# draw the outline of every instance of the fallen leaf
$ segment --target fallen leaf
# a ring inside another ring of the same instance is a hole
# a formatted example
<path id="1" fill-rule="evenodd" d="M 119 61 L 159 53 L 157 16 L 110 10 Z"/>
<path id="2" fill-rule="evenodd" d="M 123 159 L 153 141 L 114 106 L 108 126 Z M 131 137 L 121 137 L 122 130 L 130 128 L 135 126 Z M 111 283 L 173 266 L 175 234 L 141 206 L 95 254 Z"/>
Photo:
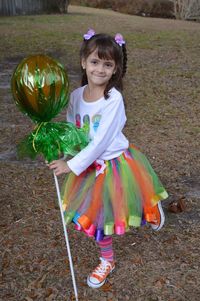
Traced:
<path id="1" fill-rule="evenodd" d="M 53 289 L 51 288 L 47 288 L 46 291 L 46 297 L 48 297 L 53 294 Z"/>
<path id="2" fill-rule="evenodd" d="M 102 290 L 105 292 L 107 292 L 112 290 L 112 285 L 108 282 L 107 282 L 103 285 Z"/>
<path id="3" fill-rule="evenodd" d="M 168 211 L 175 213 L 179 213 L 185 211 L 186 209 L 185 198 L 183 197 L 179 199 L 180 200 L 170 202 L 170 204 L 168 206 Z"/>
<path id="4" fill-rule="evenodd" d="M 140 265 L 141 264 L 142 266 L 143 262 L 142 257 L 141 256 L 137 256 L 135 257 L 130 261 L 136 265 Z"/>
<path id="5" fill-rule="evenodd" d="M 165 277 L 161 277 L 155 282 L 155 286 L 158 288 L 162 288 L 162 287 L 166 282 L 166 278 Z"/>
<path id="6" fill-rule="evenodd" d="M 35 301 L 33 299 L 27 296 L 26 298 L 25 296 L 25 300 L 28 301 Z"/>

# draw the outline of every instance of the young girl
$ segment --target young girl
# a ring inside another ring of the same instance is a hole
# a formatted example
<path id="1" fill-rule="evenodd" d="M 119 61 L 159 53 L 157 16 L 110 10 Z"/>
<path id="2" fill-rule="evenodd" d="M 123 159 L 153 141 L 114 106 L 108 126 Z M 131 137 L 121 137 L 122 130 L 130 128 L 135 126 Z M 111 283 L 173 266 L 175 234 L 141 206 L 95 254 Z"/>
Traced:
<path id="1" fill-rule="evenodd" d="M 104 34 L 96 34 L 92 29 L 85 34 L 80 54 L 82 71 L 82 86 L 72 93 L 67 113 L 67 121 L 74 123 L 78 127 L 87 127 L 90 139 L 89 145 L 69 161 L 57 160 L 50 163 L 49 167 L 54 170 L 56 175 L 68 173 L 63 191 L 63 204 L 66 223 L 73 222 L 77 230 L 83 231 L 86 235 L 94 237 L 100 248 L 100 263 L 88 277 L 87 282 L 90 287 L 97 288 L 104 284 L 108 275 L 115 269 L 115 263 L 112 242 L 112 234 L 124 234 L 131 226 L 138 227 L 147 222 L 151 224 L 154 230 L 159 230 L 163 226 L 165 217 L 159 200 L 167 198 L 167 193 L 158 178 L 147 159 L 135 146 L 131 145 L 122 132 L 126 122 L 126 118 L 122 94 L 122 79 L 125 74 L 127 61 L 125 43 L 122 35 L 118 34 L 114 37 Z"/>

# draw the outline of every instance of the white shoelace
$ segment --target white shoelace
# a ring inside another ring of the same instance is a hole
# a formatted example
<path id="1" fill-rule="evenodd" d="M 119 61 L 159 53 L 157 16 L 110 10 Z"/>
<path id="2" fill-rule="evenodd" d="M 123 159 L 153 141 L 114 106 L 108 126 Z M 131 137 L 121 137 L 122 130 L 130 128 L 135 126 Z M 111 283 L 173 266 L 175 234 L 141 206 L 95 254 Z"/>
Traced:
<path id="1" fill-rule="evenodd" d="M 105 275 L 106 272 L 107 274 L 107 270 L 108 268 L 112 269 L 112 267 L 111 263 L 107 261 L 102 258 L 100 258 L 101 262 L 99 265 L 92 274 L 93 274 L 97 275 L 101 277 Z"/>

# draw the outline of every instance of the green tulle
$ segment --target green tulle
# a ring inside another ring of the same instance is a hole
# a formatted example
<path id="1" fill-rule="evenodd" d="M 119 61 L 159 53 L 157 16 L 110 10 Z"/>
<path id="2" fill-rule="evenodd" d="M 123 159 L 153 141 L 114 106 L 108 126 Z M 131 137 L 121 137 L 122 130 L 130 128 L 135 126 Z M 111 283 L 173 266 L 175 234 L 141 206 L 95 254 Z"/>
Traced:
<path id="1" fill-rule="evenodd" d="M 34 131 L 24 138 L 19 144 L 17 148 L 18 155 L 20 159 L 24 157 L 30 157 L 31 159 L 35 159 L 37 155 L 43 155 L 45 159 L 49 162 L 53 160 L 57 159 L 61 156 L 66 155 L 74 156 L 82 149 L 87 146 L 88 142 L 88 137 L 85 129 L 77 129 L 74 124 L 67 122 L 55 122 L 57 123 L 49 122 L 42 122 L 37 125 Z"/>

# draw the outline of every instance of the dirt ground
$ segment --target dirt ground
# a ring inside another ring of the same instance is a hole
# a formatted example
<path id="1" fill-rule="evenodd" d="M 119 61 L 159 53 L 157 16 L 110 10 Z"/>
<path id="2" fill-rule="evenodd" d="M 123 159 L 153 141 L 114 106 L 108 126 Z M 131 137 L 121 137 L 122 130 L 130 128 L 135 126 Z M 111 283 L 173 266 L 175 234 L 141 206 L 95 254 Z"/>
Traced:
<path id="1" fill-rule="evenodd" d="M 114 244 L 117 262 L 116 269 L 107 283 L 100 290 L 93 290 L 87 287 L 86 280 L 88 274 L 98 263 L 98 251 L 93 240 L 76 231 L 70 226 L 68 230 L 80 301 L 200 301 L 200 261 L 199 257 L 200 243 L 199 235 L 200 203 L 200 168 L 199 147 L 200 129 L 199 125 L 200 115 L 200 72 L 199 67 L 200 45 L 200 25 L 192 22 L 146 18 L 125 15 L 109 11 L 70 6 L 68 15 L 6 17 L 0 19 L 0 81 L 1 131 L 0 160 L 1 172 L 0 249 L 1 254 L 0 267 L 0 301 L 49 301 L 74 300 L 72 285 L 53 177 L 40 158 L 33 162 L 27 159 L 19 162 L 16 155 L 16 144 L 34 128 L 32 122 L 17 109 L 14 103 L 10 88 L 10 80 L 15 67 L 26 56 L 37 53 L 47 54 L 59 60 L 68 70 L 71 86 L 71 90 L 79 85 L 79 66 L 78 51 L 82 37 L 89 27 L 95 28 L 97 32 L 102 31 L 112 33 L 121 32 L 127 41 L 128 57 L 129 62 L 124 91 L 128 120 L 125 132 L 131 142 L 138 146 L 148 157 L 164 184 L 170 196 L 163 204 L 166 215 L 166 223 L 162 231 L 155 233 L 147 226 L 137 229 L 133 229 L 124 237 L 114 236 Z M 62 120 L 66 117 L 63 111 L 56 120 Z"/>

